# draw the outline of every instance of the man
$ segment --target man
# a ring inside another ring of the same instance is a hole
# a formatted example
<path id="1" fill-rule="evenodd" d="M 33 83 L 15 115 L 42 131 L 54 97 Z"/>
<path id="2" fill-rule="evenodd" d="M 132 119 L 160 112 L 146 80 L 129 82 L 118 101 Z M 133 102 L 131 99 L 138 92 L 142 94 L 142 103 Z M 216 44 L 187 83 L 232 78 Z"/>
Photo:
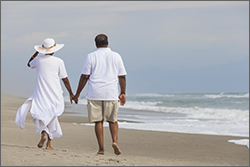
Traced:
<path id="1" fill-rule="evenodd" d="M 68 79 L 66 69 L 63 60 L 57 57 L 54 57 L 53 54 L 64 46 L 64 44 L 56 44 L 53 38 L 46 38 L 41 45 L 37 45 L 34 47 L 36 51 L 33 55 L 29 60 L 27 65 L 32 69 L 36 68 L 37 73 L 36 78 L 36 85 L 33 93 L 18 110 L 15 120 L 15 124 L 19 126 L 23 129 L 26 116 L 29 110 L 33 118 L 33 121 L 36 125 L 36 132 L 41 134 L 41 139 L 37 146 L 40 148 L 42 148 L 48 136 L 48 140 L 46 149 L 53 149 L 51 146 L 51 140 L 54 138 L 58 138 L 62 136 L 62 131 L 58 120 L 58 116 L 62 114 L 64 110 L 64 104 L 63 93 L 60 82 L 61 78 L 69 93 L 71 103 L 74 96 L 71 90 L 70 83 Z M 45 55 L 38 55 L 39 52 Z"/>
<path id="2" fill-rule="evenodd" d="M 125 93 L 126 87 L 126 72 L 121 56 L 117 53 L 108 48 L 108 38 L 105 34 L 100 34 L 95 37 L 95 42 L 97 50 L 87 55 L 87 57 L 84 63 L 82 73 L 80 77 L 76 95 L 75 95 L 74 99 L 77 104 L 78 99 L 82 90 L 88 81 L 88 91 L 86 97 L 88 100 L 87 109 L 88 107 L 88 115 L 89 121 L 95 123 L 95 131 L 97 139 L 99 146 L 99 150 L 97 154 L 104 154 L 103 137 L 103 121 L 109 122 L 109 127 L 113 142 L 112 145 L 115 154 L 117 155 L 121 154 L 121 150 L 119 149 L 117 140 L 118 136 L 118 130 L 117 115 L 119 108 L 118 101 L 123 106 L 126 102 L 126 97 Z M 118 95 L 118 80 L 119 82 L 121 92 Z"/>

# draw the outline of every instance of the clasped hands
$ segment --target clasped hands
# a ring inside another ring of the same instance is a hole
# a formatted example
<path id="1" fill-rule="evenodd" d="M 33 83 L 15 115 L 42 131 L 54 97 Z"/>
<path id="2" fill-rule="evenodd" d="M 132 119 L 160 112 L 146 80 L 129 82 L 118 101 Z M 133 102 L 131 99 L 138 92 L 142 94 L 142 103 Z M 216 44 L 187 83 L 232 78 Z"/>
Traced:
<path id="1" fill-rule="evenodd" d="M 73 100 L 75 103 L 76 104 L 78 104 L 78 99 L 80 95 L 81 94 L 72 95 L 74 94 L 70 95 L 70 99 L 71 105 Z M 119 97 L 119 101 L 117 101 L 121 103 L 119 104 L 123 106 L 126 102 L 126 95 L 124 94 L 120 94 Z"/>
<path id="2" fill-rule="evenodd" d="M 74 101 L 76 105 L 77 103 L 78 105 L 78 99 L 80 95 L 79 94 L 73 95 L 74 94 L 70 95 L 70 101 L 72 105 L 72 101 Z"/>

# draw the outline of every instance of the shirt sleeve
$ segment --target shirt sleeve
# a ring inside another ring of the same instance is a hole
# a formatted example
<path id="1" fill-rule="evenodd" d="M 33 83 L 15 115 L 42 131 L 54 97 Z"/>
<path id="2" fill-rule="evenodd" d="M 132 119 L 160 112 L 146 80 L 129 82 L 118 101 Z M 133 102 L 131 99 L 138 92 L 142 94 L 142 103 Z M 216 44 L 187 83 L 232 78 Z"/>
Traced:
<path id="1" fill-rule="evenodd" d="M 66 70 L 65 65 L 63 60 L 60 61 L 59 70 L 59 75 L 60 79 L 65 78 L 68 76 Z"/>
<path id="2" fill-rule="evenodd" d="M 128 75 L 127 74 L 127 73 L 122 59 L 120 55 L 119 54 L 118 65 L 118 76 Z"/>
<path id="3" fill-rule="evenodd" d="M 90 75 L 91 73 L 91 60 L 89 55 L 88 55 L 85 60 L 84 63 L 82 71 L 82 74 L 86 75 Z"/>

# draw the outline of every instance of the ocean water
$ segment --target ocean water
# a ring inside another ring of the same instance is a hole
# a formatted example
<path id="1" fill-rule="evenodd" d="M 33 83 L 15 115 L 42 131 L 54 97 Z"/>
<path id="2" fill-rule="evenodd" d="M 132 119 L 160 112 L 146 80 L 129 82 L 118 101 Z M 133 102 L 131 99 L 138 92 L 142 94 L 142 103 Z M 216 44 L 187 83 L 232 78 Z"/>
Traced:
<path id="1" fill-rule="evenodd" d="M 118 114 L 119 128 L 160 131 L 173 132 L 199 134 L 204 134 L 221 135 L 245 137 L 249 137 L 249 93 L 226 93 L 208 94 L 127 94 L 127 103 L 123 106 L 121 106 Z M 82 116 L 87 116 L 87 106 L 86 108 L 87 101 L 85 98 L 81 97 L 78 105 L 72 104 L 74 105 L 69 104 L 69 97 L 65 97 L 66 105 L 74 106 L 65 111 L 74 112 L 73 115 Z M 84 124 L 87 125 L 94 125 L 92 124 Z M 106 123 L 104 126 L 108 126 Z"/>

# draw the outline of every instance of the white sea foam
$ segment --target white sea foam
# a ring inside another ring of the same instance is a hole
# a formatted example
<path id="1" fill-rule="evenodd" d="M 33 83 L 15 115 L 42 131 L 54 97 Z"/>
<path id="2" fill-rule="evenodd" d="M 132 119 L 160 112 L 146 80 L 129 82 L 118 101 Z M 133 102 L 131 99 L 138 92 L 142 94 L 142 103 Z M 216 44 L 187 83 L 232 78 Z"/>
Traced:
<path id="1" fill-rule="evenodd" d="M 120 106 L 120 110 L 118 114 L 118 120 L 124 120 L 118 124 L 121 129 L 122 128 L 146 130 L 161 131 L 174 132 L 189 133 L 202 134 L 225 135 L 234 136 L 249 137 L 249 93 L 242 94 L 244 93 L 233 94 L 222 93 L 218 94 L 184 94 L 180 95 L 158 94 L 136 94 L 127 96 L 127 102 L 124 106 Z M 85 99 L 79 99 L 79 104 L 86 105 L 88 101 Z M 141 123 L 132 123 L 128 121 L 135 121 Z M 65 101 L 70 100 L 65 97 Z"/>
<path id="2" fill-rule="evenodd" d="M 211 122 L 203 123 L 205 122 L 199 121 L 189 121 L 187 122 L 179 120 L 180 121 L 170 121 L 162 123 L 163 122 L 151 122 L 137 123 L 123 122 L 119 122 L 119 128 L 129 129 L 144 130 L 158 131 L 169 132 L 186 133 L 197 134 L 218 135 L 235 136 L 244 137 L 248 137 L 247 132 L 244 131 L 242 126 L 237 126 L 232 127 L 224 124 L 215 124 Z M 108 125 L 105 121 L 104 126 L 104 127 L 108 127 Z M 89 124 L 87 123 L 83 125 L 88 125 L 92 126 L 95 124 Z"/>
<path id="3" fill-rule="evenodd" d="M 226 94 L 223 93 L 219 94 L 205 94 L 205 97 L 212 98 L 212 99 L 221 98 L 249 98 L 249 93 L 243 94 Z"/>
<path id="4" fill-rule="evenodd" d="M 78 104 L 88 105 L 87 104 L 87 99 L 79 99 Z"/>
<path id="5" fill-rule="evenodd" d="M 133 94 L 129 95 L 128 93 L 127 97 L 133 96 L 134 97 L 172 97 L 175 95 L 169 94 L 164 94 L 150 93 L 147 93 L 143 94 Z"/>
<path id="6" fill-rule="evenodd" d="M 228 142 L 234 143 L 240 145 L 246 145 L 249 149 L 249 139 L 243 139 L 239 140 L 228 140 Z"/>
<path id="7" fill-rule="evenodd" d="M 236 121 L 247 121 L 249 117 L 249 110 L 245 110 L 225 109 L 207 108 L 193 107 L 189 108 L 173 107 L 156 106 L 156 104 L 160 104 L 160 102 L 128 102 L 125 106 L 120 108 L 128 108 L 138 110 L 156 111 L 160 112 L 185 114 L 189 115 L 186 117 L 191 118 L 210 119 L 228 119 Z"/>

